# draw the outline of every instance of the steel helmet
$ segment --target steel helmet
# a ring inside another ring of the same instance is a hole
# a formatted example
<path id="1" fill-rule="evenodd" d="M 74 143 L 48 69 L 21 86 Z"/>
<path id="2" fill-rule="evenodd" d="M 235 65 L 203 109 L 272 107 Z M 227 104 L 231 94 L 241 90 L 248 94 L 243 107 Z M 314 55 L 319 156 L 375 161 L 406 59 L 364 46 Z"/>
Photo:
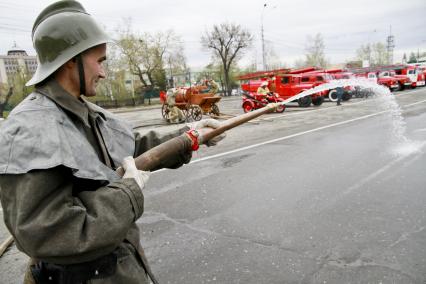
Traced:
<path id="1" fill-rule="evenodd" d="M 34 75 L 26 84 L 28 86 L 34 85 L 43 81 L 65 63 L 89 48 L 112 41 L 110 39 L 96 21 L 90 16 L 79 2 L 72 0 L 62 0 L 54 3 L 45 8 L 38 16 L 32 28 L 32 37 L 33 45 L 37 53 L 38 66 Z"/>

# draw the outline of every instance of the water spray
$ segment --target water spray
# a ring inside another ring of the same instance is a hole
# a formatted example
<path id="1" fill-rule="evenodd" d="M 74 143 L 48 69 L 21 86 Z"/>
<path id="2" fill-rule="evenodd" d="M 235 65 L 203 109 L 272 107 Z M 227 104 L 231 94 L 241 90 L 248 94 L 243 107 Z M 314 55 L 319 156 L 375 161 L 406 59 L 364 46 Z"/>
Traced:
<path id="1" fill-rule="evenodd" d="M 221 126 L 202 135 L 202 141 L 207 141 L 233 128 L 245 123 L 262 115 L 275 111 L 277 107 L 288 103 L 309 95 L 336 88 L 336 87 L 359 86 L 370 89 L 377 94 L 391 97 L 389 89 L 374 82 L 364 79 L 344 79 L 340 80 L 335 80 L 325 84 L 320 85 L 302 92 L 279 103 L 271 103 L 264 107 L 229 119 L 221 123 Z M 176 155 L 176 153 L 183 153 L 189 151 L 186 137 L 182 136 L 178 136 L 167 141 L 147 151 L 135 159 L 136 167 L 140 170 L 148 171 L 153 170 L 159 167 L 163 161 L 168 159 Z M 388 107 L 392 110 L 392 116 L 397 118 L 394 123 L 394 131 L 397 136 L 405 138 L 404 134 L 405 130 L 405 126 L 401 114 L 401 110 L 395 100 L 387 100 Z M 125 172 L 121 167 L 117 169 L 117 173 L 122 176 Z"/>

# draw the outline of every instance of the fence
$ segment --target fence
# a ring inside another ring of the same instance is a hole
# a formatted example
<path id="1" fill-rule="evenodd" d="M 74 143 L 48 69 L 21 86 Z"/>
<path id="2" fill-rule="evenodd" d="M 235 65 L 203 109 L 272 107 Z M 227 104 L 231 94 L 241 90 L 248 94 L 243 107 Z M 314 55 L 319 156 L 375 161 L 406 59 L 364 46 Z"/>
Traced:
<path id="1" fill-rule="evenodd" d="M 143 96 L 139 96 L 131 98 L 122 99 L 106 100 L 98 100 L 94 102 L 97 105 L 103 108 L 115 108 L 132 106 L 136 106 L 143 105 L 146 103 L 150 105 L 151 104 L 151 100 L 152 98 L 154 102 L 157 102 L 159 97 L 159 91 L 155 90 L 149 90 L 151 91 L 146 91 Z"/>

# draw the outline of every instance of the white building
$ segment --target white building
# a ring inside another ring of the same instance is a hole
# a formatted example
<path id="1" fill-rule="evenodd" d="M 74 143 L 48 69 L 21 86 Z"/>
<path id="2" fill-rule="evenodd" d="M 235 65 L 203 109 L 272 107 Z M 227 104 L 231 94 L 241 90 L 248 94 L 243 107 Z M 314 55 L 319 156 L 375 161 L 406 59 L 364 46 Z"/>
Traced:
<path id="1" fill-rule="evenodd" d="M 0 83 L 4 84 L 9 82 L 18 71 L 22 71 L 32 76 L 35 72 L 37 68 L 37 60 L 36 56 L 28 56 L 26 51 L 18 48 L 15 43 L 14 47 L 7 52 L 7 55 L 0 55 Z"/>

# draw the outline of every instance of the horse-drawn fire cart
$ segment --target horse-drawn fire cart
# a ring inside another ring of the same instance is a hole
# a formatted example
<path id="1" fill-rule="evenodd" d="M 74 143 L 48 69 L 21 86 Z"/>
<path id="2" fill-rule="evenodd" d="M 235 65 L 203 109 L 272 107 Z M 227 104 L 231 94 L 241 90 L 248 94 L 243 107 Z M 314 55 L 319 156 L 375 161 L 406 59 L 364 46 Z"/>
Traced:
<path id="1" fill-rule="evenodd" d="M 191 118 L 196 121 L 201 120 L 203 114 L 208 115 L 214 115 L 219 116 L 220 114 L 219 108 L 217 104 L 220 101 L 221 97 L 212 93 L 209 93 L 204 86 L 194 86 L 190 87 L 182 87 L 176 88 L 175 106 L 179 108 L 183 113 L 187 121 Z M 159 96 L 162 103 L 162 115 L 164 119 L 169 120 L 169 106 L 167 103 L 166 95 L 167 94 L 163 93 Z"/>

